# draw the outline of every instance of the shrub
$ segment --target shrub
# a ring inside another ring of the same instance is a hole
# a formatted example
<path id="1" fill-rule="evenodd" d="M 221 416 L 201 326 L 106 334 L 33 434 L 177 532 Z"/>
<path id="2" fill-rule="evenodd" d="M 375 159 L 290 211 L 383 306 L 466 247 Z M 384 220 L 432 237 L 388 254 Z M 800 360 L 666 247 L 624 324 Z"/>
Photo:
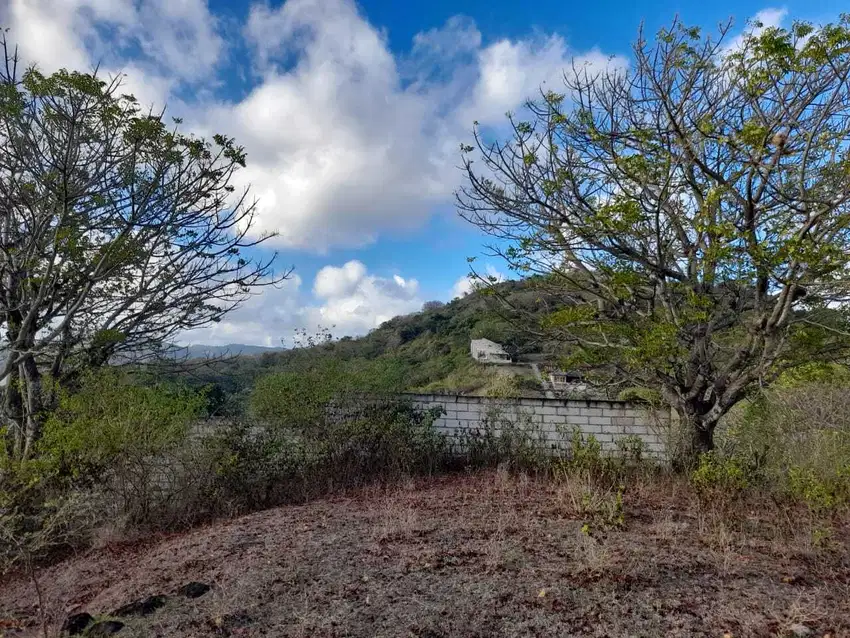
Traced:
<path id="1" fill-rule="evenodd" d="M 110 368 L 88 374 L 77 392 L 62 394 L 58 408 L 46 422 L 38 450 L 43 461 L 54 466 L 57 471 L 76 479 L 89 479 L 122 469 L 133 472 L 146 470 L 144 461 L 173 449 L 183 441 L 205 406 L 204 396 L 178 386 L 144 386 L 134 382 L 126 373 Z"/>
<path id="2" fill-rule="evenodd" d="M 242 422 L 233 423 L 208 440 L 208 445 L 219 451 L 210 498 L 236 511 L 290 502 L 298 502 L 333 489 L 361 484 L 377 479 L 395 479 L 405 476 L 431 473 L 443 467 L 448 457 L 448 446 L 445 438 L 434 430 L 433 421 L 439 416 L 438 412 L 417 410 L 410 403 L 388 399 L 349 396 L 336 399 L 333 410 L 317 413 L 317 420 L 308 433 L 295 431 L 282 423 Z"/>
<path id="3" fill-rule="evenodd" d="M 547 468 L 551 461 L 544 446 L 539 429 L 527 416 L 519 412 L 512 414 L 502 406 L 493 406 L 479 426 L 465 431 L 459 437 L 455 449 L 471 468 L 506 466 L 514 470 L 529 470 L 536 471 Z"/>
<path id="4" fill-rule="evenodd" d="M 228 424 L 205 441 L 205 445 L 213 451 L 212 455 L 216 460 L 206 496 L 210 501 L 217 503 L 222 513 L 229 514 L 254 508 L 262 508 L 285 502 L 303 501 L 311 489 L 311 479 L 319 473 L 317 469 L 321 464 L 320 452 L 304 440 L 276 428 L 255 424 L 249 421 L 236 421 Z"/>
<path id="5" fill-rule="evenodd" d="M 200 503 L 191 490 L 209 475 L 209 466 L 200 462 L 197 448 L 188 436 L 189 429 L 204 405 L 204 397 L 179 387 L 141 385 L 121 370 L 105 369 L 84 377 L 75 393 L 62 392 L 58 408 L 47 420 L 34 458 L 21 461 L 3 457 L 0 461 L 0 532 L 9 539 L 12 553 L 24 552 L 28 557 L 41 558 L 60 548 L 85 544 L 96 526 L 108 522 L 117 528 L 125 524 L 166 526 L 195 514 L 186 506 Z"/>
<path id="6" fill-rule="evenodd" d="M 736 494 L 748 487 L 746 474 L 737 459 L 719 456 L 713 452 L 700 455 L 698 467 L 691 473 L 691 480 L 695 488 L 703 495 L 717 491 L 727 494 Z"/>
<path id="7" fill-rule="evenodd" d="M 813 511 L 817 513 L 825 513 L 847 503 L 850 498 L 850 464 L 833 476 L 827 477 L 820 475 L 811 468 L 791 467 L 788 472 L 788 491 L 791 496 L 803 502 Z"/>
<path id="8" fill-rule="evenodd" d="M 38 503 L 30 502 L 30 507 L 10 507 L 7 498 L 0 502 L 0 575 L 24 561 L 28 563 L 42 561 L 56 554 L 85 545 L 90 541 L 92 532 L 99 520 L 100 505 L 95 494 L 76 491 L 69 491 Z"/>
<path id="9" fill-rule="evenodd" d="M 386 476 L 393 477 L 405 475 L 433 473 L 444 464 L 448 453 L 448 445 L 444 436 L 434 431 L 433 424 L 440 414 L 439 410 L 424 411 L 415 408 L 408 402 L 386 400 L 367 405 L 354 419 L 344 420 L 331 430 L 330 435 L 324 445 L 328 452 L 330 464 L 337 469 L 337 476 L 341 473 L 347 483 L 360 481 L 364 477 Z"/>
<path id="10" fill-rule="evenodd" d="M 570 470 L 586 471 L 594 474 L 603 472 L 606 468 L 606 460 L 602 454 L 601 444 L 592 434 L 585 437 L 578 428 L 574 428 L 570 440 L 570 453 L 567 463 L 566 468 Z"/>
<path id="11" fill-rule="evenodd" d="M 846 383 L 846 374 L 823 376 L 834 368 L 830 366 L 812 365 L 782 379 L 778 386 L 755 397 L 746 405 L 731 415 L 719 432 L 717 456 L 734 460 L 752 484 L 758 484 L 806 503 L 814 510 L 821 511 L 845 504 L 850 490 L 850 394 Z"/>

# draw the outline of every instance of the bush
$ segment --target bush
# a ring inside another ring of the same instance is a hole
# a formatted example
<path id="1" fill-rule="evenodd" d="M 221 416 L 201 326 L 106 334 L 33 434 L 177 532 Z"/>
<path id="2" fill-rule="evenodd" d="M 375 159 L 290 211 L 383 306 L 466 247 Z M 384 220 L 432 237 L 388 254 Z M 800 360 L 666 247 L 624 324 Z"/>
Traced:
<path id="1" fill-rule="evenodd" d="M 751 484 L 757 484 L 806 503 L 815 510 L 824 510 L 847 504 L 850 491 L 850 394 L 845 374 L 834 374 L 826 379 L 824 366 L 813 366 L 784 377 L 776 387 L 762 393 L 729 417 L 718 432 L 718 458 L 733 459 Z"/>
<path id="2" fill-rule="evenodd" d="M 145 387 L 120 370 L 106 369 L 86 375 L 76 392 L 61 394 L 58 409 L 48 418 L 34 458 L 18 461 L 0 455 L 0 534 L 7 539 L 7 565 L 24 555 L 40 559 L 58 550 L 86 544 L 96 526 L 167 526 L 196 520 L 197 492 L 210 474 L 211 463 L 199 456 L 199 449 L 188 433 L 206 403 L 203 396 L 178 387 L 159 385 Z"/>
<path id="3" fill-rule="evenodd" d="M 718 456 L 713 451 L 699 456 L 699 466 L 691 473 L 691 481 L 698 492 L 704 495 L 718 491 L 728 495 L 739 493 L 749 486 L 746 474 L 737 459 Z"/>
<path id="4" fill-rule="evenodd" d="M 473 468 L 504 466 L 514 470 L 529 470 L 536 471 L 544 469 L 552 462 L 544 446 L 539 429 L 522 413 L 510 414 L 503 408 L 494 406 L 477 428 L 473 428 L 461 434 L 456 445 L 456 452 Z"/>
<path id="5" fill-rule="evenodd" d="M 58 408 L 46 422 L 38 449 L 41 459 L 63 475 L 86 480 L 103 476 L 104 472 L 145 471 L 145 460 L 168 452 L 185 440 L 191 427 L 207 404 L 203 396 L 179 386 L 144 386 L 134 382 L 127 374 L 115 369 L 108 368 L 86 376 L 77 392 L 62 394 Z"/>
<path id="6" fill-rule="evenodd" d="M 833 476 L 827 478 L 811 469 L 795 466 L 788 469 L 788 492 L 794 498 L 803 502 L 813 511 L 817 513 L 825 513 L 847 503 L 850 499 L 850 464 Z"/>
<path id="7" fill-rule="evenodd" d="M 210 496 L 236 510 L 300 501 L 338 488 L 354 486 L 377 479 L 397 479 L 403 476 L 432 473 L 442 468 L 448 460 L 448 446 L 445 438 L 434 430 L 433 421 L 439 416 L 438 412 L 417 410 L 408 402 L 377 398 L 341 397 L 336 400 L 333 410 L 317 413 L 317 421 L 309 433 L 297 432 L 281 423 L 235 423 L 209 440 L 209 444 L 220 451 L 215 481 Z"/>

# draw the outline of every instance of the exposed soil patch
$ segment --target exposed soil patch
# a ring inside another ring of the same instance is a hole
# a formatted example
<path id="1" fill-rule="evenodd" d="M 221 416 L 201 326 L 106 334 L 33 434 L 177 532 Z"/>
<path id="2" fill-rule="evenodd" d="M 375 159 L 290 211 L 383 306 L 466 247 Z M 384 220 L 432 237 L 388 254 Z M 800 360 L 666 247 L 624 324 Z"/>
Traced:
<path id="1" fill-rule="evenodd" d="M 716 507 L 700 506 L 691 492 L 673 479 L 655 479 L 625 494 L 625 529 L 581 528 L 586 519 L 575 514 L 575 497 L 580 487 L 495 473 L 470 476 L 451 476 L 388 489 L 372 488 L 352 495 L 266 511 L 140 545 L 92 551 L 39 571 L 38 576 L 52 626 L 58 628 L 70 614 L 86 612 L 101 622 L 128 603 L 166 596 L 149 614 L 124 617 L 120 636 L 411 636 L 425 638 L 488 636 L 724 636 L 783 636 L 804 628 L 814 636 L 850 636 L 850 526 L 845 518 L 832 521 L 830 530 L 813 529 L 798 513 L 783 512 L 779 506 L 744 508 L 731 520 Z M 22 574 L 0 584 L 0 636 L 38 635 L 40 624 L 35 590 Z M 210 584 L 212 589 L 193 599 L 186 594 L 186 583 Z"/>

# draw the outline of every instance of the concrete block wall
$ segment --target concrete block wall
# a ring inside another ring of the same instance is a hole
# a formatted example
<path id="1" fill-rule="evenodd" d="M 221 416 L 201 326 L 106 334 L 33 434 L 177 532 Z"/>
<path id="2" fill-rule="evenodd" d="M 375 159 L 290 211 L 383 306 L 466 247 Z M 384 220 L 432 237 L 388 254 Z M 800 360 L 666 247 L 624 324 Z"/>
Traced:
<path id="1" fill-rule="evenodd" d="M 593 434 L 605 453 L 615 453 L 618 449 L 618 441 L 630 436 L 636 436 L 643 442 L 646 455 L 665 460 L 666 454 L 663 431 L 669 422 L 669 415 L 652 412 L 639 405 L 621 401 L 530 398 L 500 399 L 467 396 L 432 394 L 409 394 L 409 398 L 421 409 L 441 407 L 444 414 L 434 423 L 437 429 L 452 438 L 462 439 L 464 432 L 473 433 L 488 424 L 497 435 L 505 424 L 526 428 L 541 444 L 552 450 L 568 449 L 573 431 L 577 428 L 586 437 Z"/>

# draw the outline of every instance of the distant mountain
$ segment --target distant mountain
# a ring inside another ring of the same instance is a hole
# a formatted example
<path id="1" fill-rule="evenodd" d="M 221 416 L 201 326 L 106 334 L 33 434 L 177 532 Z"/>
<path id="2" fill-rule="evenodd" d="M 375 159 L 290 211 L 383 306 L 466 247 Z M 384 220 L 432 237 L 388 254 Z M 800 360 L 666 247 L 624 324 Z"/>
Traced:
<path id="1" fill-rule="evenodd" d="M 241 344 L 229 344 L 220 346 L 199 344 L 194 344 L 181 348 L 178 353 L 178 356 L 187 356 L 191 359 L 228 356 L 249 356 L 281 351 L 283 347 L 270 347 Z"/>

